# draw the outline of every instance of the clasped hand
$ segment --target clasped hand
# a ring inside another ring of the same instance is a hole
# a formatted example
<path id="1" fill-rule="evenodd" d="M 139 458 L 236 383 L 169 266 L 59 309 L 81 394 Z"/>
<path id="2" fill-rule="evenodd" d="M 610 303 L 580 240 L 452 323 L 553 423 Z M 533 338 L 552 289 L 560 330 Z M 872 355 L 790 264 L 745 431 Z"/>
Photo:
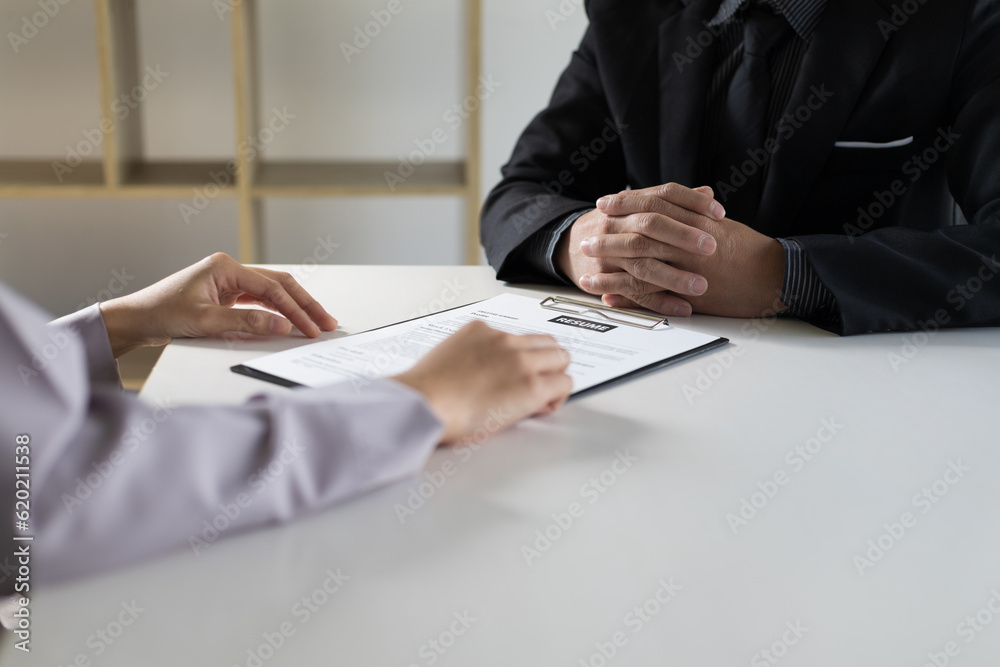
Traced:
<path id="1" fill-rule="evenodd" d="M 643 307 L 665 315 L 688 316 L 693 312 L 732 317 L 757 317 L 770 310 L 784 310 L 780 295 L 785 272 L 784 249 L 779 242 L 727 217 L 709 186 L 693 189 L 672 183 L 641 190 L 626 191 L 599 199 L 596 208 L 579 218 L 561 240 L 556 257 L 559 267 L 578 286 L 590 294 L 601 295 L 606 304 L 617 307 Z"/>

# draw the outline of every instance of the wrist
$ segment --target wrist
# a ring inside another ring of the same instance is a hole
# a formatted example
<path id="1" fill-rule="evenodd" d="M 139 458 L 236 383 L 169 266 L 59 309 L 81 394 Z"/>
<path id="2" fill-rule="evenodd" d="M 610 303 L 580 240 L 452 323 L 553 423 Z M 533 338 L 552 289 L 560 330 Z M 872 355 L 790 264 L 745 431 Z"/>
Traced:
<path id="1" fill-rule="evenodd" d="M 126 297 L 101 302 L 99 306 L 114 357 L 117 358 L 131 351 L 150 344 L 142 337 L 140 325 L 143 319 L 128 302 Z"/>
<path id="2" fill-rule="evenodd" d="M 448 443 L 456 438 L 456 420 L 453 411 L 447 409 L 445 402 L 434 390 L 434 383 L 427 378 L 423 373 L 415 370 L 410 370 L 388 379 L 406 386 L 420 394 L 431 413 L 440 422 L 443 429 L 441 433 L 441 443 Z"/>
<path id="3" fill-rule="evenodd" d="M 570 241 L 572 230 L 570 229 L 558 240 L 554 256 L 556 268 L 568 279 L 572 282 L 576 284 L 576 277 L 572 275 L 571 269 L 572 267 L 570 259 L 569 250 Z"/>
<path id="4" fill-rule="evenodd" d="M 555 265 L 559 272 L 576 287 L 580 287 L 579 280 L 582 274 L 579 268 L 581 233 L 577 224 L 583 216 L 580 216 L 562 233 L 555 247 L 554 260 Z"/>
<path id="5" fill-rule="evenodd" d="M 575 284 L 570 274 L 569 247 L 568 243 L 574 226 L 577 220 L 589 212 L 585 210 L 572 213 L 557 224 L 552 222 L 551 229 L 547 232 L 548 238 L 548 245 L 546 250 L 547 266 L 549 273 L 563 282 L 570 284 Z"/>
<path id="6" fill-rule="evenodd" d="M 774 311 L 780 313 L 785 311 L 788 307 L 782 300 L 786 271 L 786 261 L 784 244 L 775 239 L 771 239 L 766 247 L 761 263 L 762 268 L 761 293 L 761 301 L 763 312 Z"/>

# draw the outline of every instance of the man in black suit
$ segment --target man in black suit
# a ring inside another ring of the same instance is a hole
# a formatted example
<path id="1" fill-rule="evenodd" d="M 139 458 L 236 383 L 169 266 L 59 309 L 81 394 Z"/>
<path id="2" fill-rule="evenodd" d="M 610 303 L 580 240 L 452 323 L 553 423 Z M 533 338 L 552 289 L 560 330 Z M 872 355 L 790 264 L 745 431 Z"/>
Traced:
<path id="1" fill-rule="evenodd" d="M 741 318 L 783 311 L 844 335 L 876 331 L 1000 325 L 1000 2 L 982 0 L 589 0 L 586 5 L 591 24 L 547 107 L 526 129 L 482 213 L 482 241 L 500 279 L 531 282 L 569 281 L 611 305 L 647 307 L 670 316 L 700 312 Z"/>

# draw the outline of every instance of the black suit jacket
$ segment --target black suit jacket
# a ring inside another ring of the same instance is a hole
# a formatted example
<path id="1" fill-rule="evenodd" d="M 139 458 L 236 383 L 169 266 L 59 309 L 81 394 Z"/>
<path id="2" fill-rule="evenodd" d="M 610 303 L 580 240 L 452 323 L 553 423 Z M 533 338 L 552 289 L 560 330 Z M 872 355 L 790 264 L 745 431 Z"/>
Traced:
<path id="1" fill-rule="evenodd" d="M 1000 2 L 987 0 L 832 0 L 826 7 L 801 66 L 787 111 L 809 120 L 789 121 L 779 133 L 781 148 L 773 155 L 757 220 L 743 221 L 769 236 L 797 238 L 820 278 L 835 296 L 842 316 L 835 330 L 842 334 L 955 326 L 1000 326 L 1000 190 Z M 551 281 L 529 256 L 526 240 L 546 226 L 610 193 L 674 181 L 692 187 L 705 184 L 698 169 L 707 94 L 715 58 L 705 24 L 718 11 L 719 0 L 589 0 L 586 4 L 591 23 L 580 46 L 559 81 L 549 106 L 526 128 L 500 181 L 486 202 L 482 218 L 482 242 L 500 278 L 513 281 Z M 890 143 L 911 137 L 912 144 L 891 148 L 837 147 L 840 142 Z"/>

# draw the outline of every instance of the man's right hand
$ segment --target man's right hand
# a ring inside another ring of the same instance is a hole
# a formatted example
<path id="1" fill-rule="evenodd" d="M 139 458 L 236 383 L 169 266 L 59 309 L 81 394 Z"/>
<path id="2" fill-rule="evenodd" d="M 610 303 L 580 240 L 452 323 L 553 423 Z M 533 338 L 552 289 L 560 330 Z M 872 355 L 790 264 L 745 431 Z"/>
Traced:
<path id="1" fill-rule="evenodd" d="M 638 191 L 627 191 L 601 199 L 598 207 L 577 219 L 561 240 L 556 253 L 557 264 L 566 276 L 585 292 L 600 295 L 625 292 L 635 295 L 666 293 L 659 301 L 665 315 L 689 316 L 693 309 L 683 296 L 701 296 L 709 287 L 704 276 L 675 268 L 668 263 L 680 253 L 703 256 L 713 254 L 718 246 L 714 237 L 704 230 L 708 221 L 724 219 L 725 213 L 708 188 L 690 189 L 674 183 Z M 585 254 L 585 242 L 600 251 L 600 258 Z M 614 291 L 606 283 L 612 274 L 619 276 Z"/>
<path id="2" fill-rule="evenodd" d="M 572 390 L 572 380 L 565 372 L 570 362 L 570 355 L 551 336 L 537 335 L 517 336 L 498 331 L 479 321 L 467 325 L 432 350 L 410 370 L 394 379 L 422 393 L 445 428 L 442 443 L 454 444 L 484 428 L 489 432 L 508 427 L 528 416 L 549 414 L 565 402 Z"/>

